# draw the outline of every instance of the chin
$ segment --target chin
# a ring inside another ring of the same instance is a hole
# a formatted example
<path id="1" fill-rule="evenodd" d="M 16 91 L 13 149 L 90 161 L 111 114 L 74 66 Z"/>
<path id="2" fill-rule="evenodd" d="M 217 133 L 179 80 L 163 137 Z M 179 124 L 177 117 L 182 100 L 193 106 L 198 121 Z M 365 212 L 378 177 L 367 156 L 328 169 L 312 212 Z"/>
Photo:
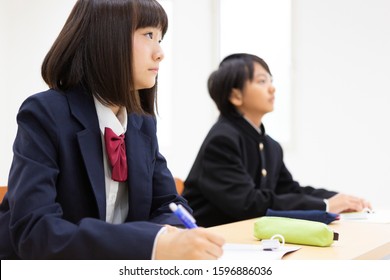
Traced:
<path id="1" fill-rule="evenodd" d="M 274 111 L 274 110 L 275 109 L 271 108 L 266 112 L 269 113 L 270 113 Z"/>
<path id="2" fill-rule="evenodd" d="M 139 87 L 137 87 L 139 91 L 140 90 L 145 89 L 149 89 L 153 87 L 154 87 L 155 83 L 154 81 L 153 83 L 147 84 L 145 84 Z"/>

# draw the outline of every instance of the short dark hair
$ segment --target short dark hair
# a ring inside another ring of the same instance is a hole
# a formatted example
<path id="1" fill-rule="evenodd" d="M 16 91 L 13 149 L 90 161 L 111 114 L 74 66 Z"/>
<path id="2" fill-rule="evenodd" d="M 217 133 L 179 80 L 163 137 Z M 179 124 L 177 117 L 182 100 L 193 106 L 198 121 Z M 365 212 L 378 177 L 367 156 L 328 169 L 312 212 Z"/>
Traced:
<path id="1" fill-rule="evenodd" d="M 132 47 L 134 31 L 140 28 L 149 27 L 157 27 L 161 29 L 164 36 L 168 27 L 167 15 L 161 5 L 155 0 L 78 0 L 70 14 L 62 30 L 43 61 L 41 72 L 44 80 L 51 89 L 65 90 L 82 85 L 88 93 L 95 96 L 98 100 L 107 105 L 114 105 L 125 106 L 129 112 L 154 114 L 156 102 L 157 81 L 153 88 L 136 91 L 134 88 L 132 58 Z"/>
<path id="2" fill-rule="evenodd" d="M 258 63 L 272 76 L 269 68 L 266 62 L 259 57 L 251 54 L 243 53 L 235 53 L 224 58 L 219 65 L 219 67 L 216 71 L 212 72 L 208 80 L 208 90 L 211 97 L 216 104 L 221 114 L 225 116 L 236 115 L 237 112 L 233 104 L 229 100 L 232 90 L 235 89 L 243 90 L 246 81 L 252 81 L 254 77 L 254 63 Z"/>

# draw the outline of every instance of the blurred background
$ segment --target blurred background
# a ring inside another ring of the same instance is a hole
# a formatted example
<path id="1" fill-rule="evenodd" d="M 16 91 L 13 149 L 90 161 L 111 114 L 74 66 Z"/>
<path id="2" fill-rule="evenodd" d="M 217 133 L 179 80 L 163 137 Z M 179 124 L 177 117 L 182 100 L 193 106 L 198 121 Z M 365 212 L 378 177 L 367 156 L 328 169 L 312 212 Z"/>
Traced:
<path id="1" fill-rule="evenodd" d="M 185 179 L 206 134 L 218 116 L 218 111 L 208 94 L 206 85 L 209 74 L 216 69 L 220 60 L 232 52 L 250 52 L 263 58 L 270 66 L 276 89 L 275 111 L 264 118 L 267 133 L 283 145 L 285 162 L 295 179 L 303 185 L 322 187 L 368 198 L 377 209 L 390 207 L 390 166 L 388 158 L 390 154 L 390 133 L 386 125 L 390 118 L 390 16 L 390 1 L 382 0 L 159 0 L 169 15 L 169 30 L 162 44 L 166 55 L 159 72 L 158 111 L 158 134 L 161 152 L 167 159 L 168 165 L 174 176 Z M 12 145 L 16 132 L 16 114 L 23 100 L 30 95 L 47 89 L 40 75 L 40 67 L 43 59 L 62 27 L 76 0 L 0 0 L 0 185 L 6 185 L 12 157 Z"/>

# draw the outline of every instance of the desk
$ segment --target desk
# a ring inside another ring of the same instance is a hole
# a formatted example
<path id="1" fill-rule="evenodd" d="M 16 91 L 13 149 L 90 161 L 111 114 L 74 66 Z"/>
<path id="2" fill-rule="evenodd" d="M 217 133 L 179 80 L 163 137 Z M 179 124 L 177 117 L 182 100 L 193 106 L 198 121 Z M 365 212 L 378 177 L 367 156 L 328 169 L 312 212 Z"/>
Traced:
<path id="1" fill-rule="evenodd" d="M 336 260 L 342 260 L 361 259 L 365 260 L 374 259 L 381 259 L 386 256 L 390 255 L 390 224 L 381 224 L 346 221 L 336 221 L 329 225 L 334 231 L 339 233 L 339 240 L 334 242 L 331 247 L 322 247 L 299 245 L 302 248 L 297 251 L 286 255 L 282 259 L 293 260 L 307 260 L 311 259 L 316 260 L 323 260 L 327 259 Z M 236 243 L 259 244 L 259 241 L 253 235 L 253 229 L 256 218 L 244 221 L 223 225 L 208 228 L 208 230 L 219 234 L 225 238 L 226 242 L 231 243 Z"/>

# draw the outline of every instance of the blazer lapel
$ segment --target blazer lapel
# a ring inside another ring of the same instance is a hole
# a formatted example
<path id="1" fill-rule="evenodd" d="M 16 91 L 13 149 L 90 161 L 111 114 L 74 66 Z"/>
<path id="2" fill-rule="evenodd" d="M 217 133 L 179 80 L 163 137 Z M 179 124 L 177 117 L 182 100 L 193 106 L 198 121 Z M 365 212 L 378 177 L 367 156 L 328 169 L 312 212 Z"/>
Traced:
<path id="1" fill-rule="evenodd" d="M 86 128 L 77 133 L 77 136 L 80 148 L 87 174 L 93 190 L 97 203 L 100 219 L 105 220 L 106 216 L 106 205 L 105 184 L 103 160 L 103 155 L 101 137 L 96 110 L 94 104 L 93 98 L 85 93 L 80 87 L 76 90 L 67 92 L 66 96 L 67 96 L 72 115 Z"/>
<path id="2" fill-rule="evenodd" d="M 148 219 L 149 217 L 152 199 L 152 191 L 151 187 L 152 183 L 151 167 L 153 159 L 151 148 L 151 141 L 150 137 L 144 134 L 140 130 L 143 120 L 141 117 L 131 113 L 128 118 L 128 124 L 126 134 L 126 150 L 128 165 L 129 209 L 129 213 L 127 219 L 129 221 Z"/>

